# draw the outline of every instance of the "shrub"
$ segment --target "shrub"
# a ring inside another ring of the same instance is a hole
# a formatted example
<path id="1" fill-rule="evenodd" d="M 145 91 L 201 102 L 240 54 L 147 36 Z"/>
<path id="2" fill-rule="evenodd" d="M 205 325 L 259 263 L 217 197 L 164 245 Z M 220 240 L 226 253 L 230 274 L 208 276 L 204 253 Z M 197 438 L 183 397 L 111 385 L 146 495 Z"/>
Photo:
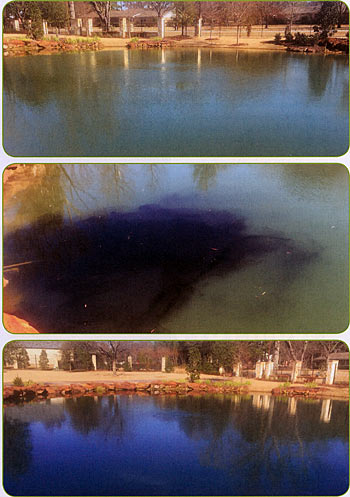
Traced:
<path id="1" fill-rule="evenodd" d="M 129 372 L 132 371 L 132 367 L 130 365 L 128 361 L 125 361 L 123 365 L 123 369 L 125 372 Z"/>
<path id="2" fill-rule="evenodd" d="M 292 43 L 294 39 L 293 35 L 290 33 L 286 33 L 285 35 L 285 39 L 287 43 Z"/>
<path id="3" fill-rule="evenodd" d="M 16 386 L 24 386 L 24 385 L 23 381 L 21 377 L 16 376 L 13 381 L 13 385 Z"/>
<path id="4" fill-rule="evenodd" d="M 131 38 L 130 42 L 132 43 L 136 43 L 140 40 L 139 39 L 138 37 L 135 37 Z"/>
<path id="5" fill-rule="evenodd" d="M 282 39 L 282 35 L 280 33 L 276 33 L 274 39 L 275 43 L 280 44 Z"/>
<path id="6" fill-rule="evenodd" d="M 97 386 L 95 390 L 97 394 L 103 394 L 105 391 L 104 387 L 100 386 Z"/>
<path id="7" fill-rule="evenodd" d="M 200 378 L 201 360 L 201 355 L 199 349 L 195 346 L 194 346 L 189 349 L 187 362 L 186 369 L 190 381 L 192 382 Z"/>

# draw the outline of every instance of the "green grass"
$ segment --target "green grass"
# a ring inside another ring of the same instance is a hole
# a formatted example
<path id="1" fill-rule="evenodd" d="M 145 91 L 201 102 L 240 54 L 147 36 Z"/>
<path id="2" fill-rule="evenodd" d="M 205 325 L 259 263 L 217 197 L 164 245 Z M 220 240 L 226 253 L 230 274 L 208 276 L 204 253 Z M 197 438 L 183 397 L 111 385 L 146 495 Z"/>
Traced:
<path id="1" fill-rule="evenodd" d="M 287 388 L 291 386 L 291 382 L 285 382 L 281 384 L 278 386 L 281 388 Z"/>
<path id="2" fill-rule="evenodd" d="M 304 386 L 307 388 L 314 388 L 318 387 L 318 384 L 315 382 L 308 382 L 307 384 L 306 382 Z"/>

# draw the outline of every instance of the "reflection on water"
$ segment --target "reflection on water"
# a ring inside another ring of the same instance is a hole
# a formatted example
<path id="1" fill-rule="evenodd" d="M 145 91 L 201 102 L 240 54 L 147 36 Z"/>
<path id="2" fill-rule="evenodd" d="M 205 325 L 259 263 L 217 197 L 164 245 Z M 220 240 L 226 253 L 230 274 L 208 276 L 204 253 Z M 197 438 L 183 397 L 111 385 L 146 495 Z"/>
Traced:
<path id="1" fill-rule="evenodd" d="M 345 153 L 348 146 L 348 61 L 346 56 L 308 56 L 271 51 L 257 52 L 252 51 L 210 50 L 200 48 L 181 50 L 121 50 L 52 56 L 9 58 L 4 59 L 4 113 L 5 131 L 4 144 L 8 154 L 31 156 L 294 156 L 337 156 Z"/>
<path id="2" fill-rule="evenodd" d="M 347 321 L 347 170 L 341 166 L 211 165 L 112 165 L 51 165 L 21 166 L 9 172 L 5 185 L 4 252 L 5 275 L 9 282 L 4 291 L 4 310 L 27 320 L 41 332 L 99 332 L 176 331 L 180 332 L 283 331 L 340 331 Z"/>
<path id="3" fill-rule="evenodd" d="M 329 399 L 319 400 L 286 399 L 257 394 L 252 396 L 163 396 L 157 397 L 129 395 L 101 397 L 82 397 L 29 405 L 5 407 L 4 424 L 5 447 L 4 456 L 5 467 L 4 484 L 6 491 L 13 495 L 239 495 L 339 495 L 348 488 L 348 402 Z M 325 405 L 331 414 L 323 420 Z"/>

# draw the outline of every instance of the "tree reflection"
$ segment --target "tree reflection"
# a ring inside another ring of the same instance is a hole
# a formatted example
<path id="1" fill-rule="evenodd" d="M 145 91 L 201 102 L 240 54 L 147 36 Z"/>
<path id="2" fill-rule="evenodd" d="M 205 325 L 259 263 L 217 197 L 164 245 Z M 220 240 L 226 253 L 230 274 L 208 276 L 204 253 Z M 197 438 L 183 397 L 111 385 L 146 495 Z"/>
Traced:
<path id="1" fill-rule="evenodd" d="M 225 170 L 229 165 L 209 164 L 197 164 L 193 166 L 193 180 L 199 190 L 208 191 L 211 187 L 215 186 L 216 181 L 216 177 L 219 171 Z"/>
<path id="2" fill-rule="evenodd" d="M 5 480 L 7 476 L 14 477 L 25 474 L 30 468 L 32 461 L 32 445 L 30 429 L 30 423 L 20 421 L 17 419 L 8 419 L 5 412 L 3 420 L 3 428 L 4 474 Z"/>
<path id="3" fill-rule="evenodd" d="M 339 401 L 333 401 L 332 419 L 324 423 L 321 416 L 321 402 L 316 400 L 279 399 L 268 395 L 256 395 L 250 398 L 235 396 L 215 396 L 209 397 L 197 397 L 169 398 L 161 403 L 163 408 L 184 410 L 188 415 L 178 419 L 178 426 L 193 440 L 206 440 L 207 444 L 201 451 L 200 459 L 202 465 L 224 469 L 234 475 L 238 472 L 242 475 L 248 475 L 242 488 L 234 488 L 238 496 L 242 491 L 246 496 L 263 488 L 261 480 L 265 474 L 269 474 L 269 485 L 276 489 L 282 488 L 287 480 L 299 479 L 302 471 L 308 479 L 317 459 L 317 449 L 315 454 L 315 446 L 321 446 L 328 440 L 340 439 L 347 444 L 348 436 L 348 403 Z M 295 401 L 295 407 L 290 409 L 290 400 Z M 292 462 L 297 459 L 299 461 L 295 469 Z M 160 399 L 154 399 L 155 404 L 160 403 Z"/>

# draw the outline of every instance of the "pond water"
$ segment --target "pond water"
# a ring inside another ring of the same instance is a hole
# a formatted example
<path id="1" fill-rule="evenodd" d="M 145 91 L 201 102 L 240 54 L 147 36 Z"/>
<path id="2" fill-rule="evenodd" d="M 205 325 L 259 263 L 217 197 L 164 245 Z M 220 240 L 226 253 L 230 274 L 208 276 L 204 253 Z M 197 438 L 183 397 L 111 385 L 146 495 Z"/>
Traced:
<path id="1" fill-rule="evenodd" d="M 21 166 L 14 171 L 4 186 L 4 253 L 5 275 L 9 282 L 4 289 L 4 311 L 25 319 L 41 332 L 204 332 L 341 332 L 348 324 L 348 173 L 344 166 L 332 165 L 102 165 L 51 165 Z"/>
<path id="2" fill-rule="evenodd" d="M 64 399 L 53 399 L 40 403 L 7 407 L 4 411 L 4 488 L 11 495 L 242 495 L 339 495 L 347 491 L 349 474 L 348 402 L 336 400 L 298 400 L 294 398 L 276 398 L 266 395 L 240 396 L 160 396 L 116 395 L 105 397 L 87 397 Z"/>
<path id="3" fill-rule="evenodd" d="M 246 51 L 197 49 L 182 50 L 119 50 L 87 53 L 4 58 L 4 146 L 8 154 L 16 156 L 113 156 L 137 157 L 310 156 L 340 156 L 348 150 L 348 92 L 348 56 L 322 56 L 270 51 Z"/>

